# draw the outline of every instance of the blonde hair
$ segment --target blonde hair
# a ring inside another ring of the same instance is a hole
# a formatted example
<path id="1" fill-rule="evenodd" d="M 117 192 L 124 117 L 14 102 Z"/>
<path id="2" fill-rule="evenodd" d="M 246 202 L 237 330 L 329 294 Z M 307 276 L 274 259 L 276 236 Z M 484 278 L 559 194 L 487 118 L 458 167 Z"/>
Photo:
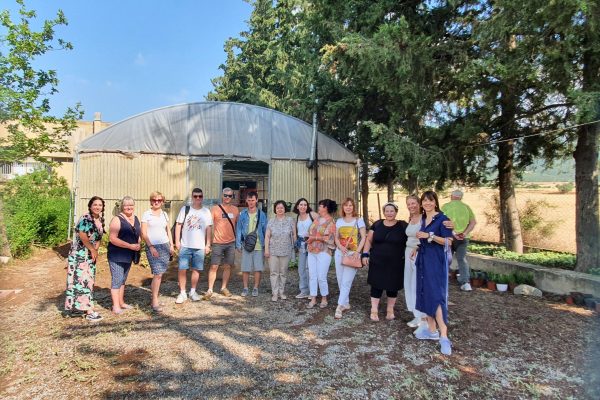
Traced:
<path id="1" fill-rule="evenodd" d="M 160 197 L 164 202 L 164 196 L 161 192 L 157 191 L 152 191 L 149 196 L 149 200 L 152 201 L 152 199 L 157 197 L 160 196 Z"/>
<path id="2" fill-rule="evenodd" d="M 409 199 L 413 199 L 416 200 L 419 205 L 420 205 L 420 201 L 419 197 L 415 194 L 411 194 L 407 196 L 406 195 L 406 200 L 405 200 L 407 203 Z"/>
<path id="3" fill-rule="evenodd" d="M 124 196 L 121 201 L 119 207 L 119 209 L 122 213 L 124 210 L 124 204 L 127 200 L 129 203 L 129 201 L 133 202 L 133 205 L 135 205 L 135 200 L 130 196 Z"/>
<path id="4" fill-rule="evenodd" d="M 342 218 L 346 216 L 345 214 L 344 207 L 347 203 L 351 203 L 353 207 L 352 215 L 350 216 L 354 217 L 358 217 L 358 215 L 355 202 L 352 198 L 348 197 L 341 203 L 340 212 L 339 210 L 340 215 Z"/>

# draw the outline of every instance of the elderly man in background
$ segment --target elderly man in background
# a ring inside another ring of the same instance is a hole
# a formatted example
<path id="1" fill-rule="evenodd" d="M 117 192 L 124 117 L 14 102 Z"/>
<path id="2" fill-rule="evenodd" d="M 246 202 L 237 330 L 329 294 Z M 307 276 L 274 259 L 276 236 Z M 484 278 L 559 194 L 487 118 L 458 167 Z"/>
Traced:
<path id="1" fill-rule="evenodd" d="M 451 193 L 451 201 L 443 205 L 441 209 L 446 216 L 453 221 L 455 227 L 453 232 L 454 238 L 452 245 L 452 249 L 458 262 L 459 270 L 459 275 L 458 280 L 460 284 L 460 289 L 464 291 L 471 291 L 470 278 L 470 269 L 466 257 L 467 249 L 469 241 L 469 236 L 476 224 L 475 216 L 471 208 L 462 201 L 463 191 L 456 190 Z"/>

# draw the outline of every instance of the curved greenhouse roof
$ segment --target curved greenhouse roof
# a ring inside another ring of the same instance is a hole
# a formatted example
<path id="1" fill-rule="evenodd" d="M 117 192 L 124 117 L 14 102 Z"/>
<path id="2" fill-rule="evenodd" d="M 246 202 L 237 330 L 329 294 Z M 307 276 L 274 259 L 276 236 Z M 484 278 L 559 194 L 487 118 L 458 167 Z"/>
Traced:
<path id="1" fill-rule="evenodd" d="M 277 111 L 258 106 L 238 103 L 222 102 L 199 102 L 170 106 L 150 111 L 129 118 L 107 128 L 80 143 L 77 149 L 80 153 L 102 152 L 142 153 L 193 156 L 209 156 L 236 159 L 249 159 L 265 161 L 273 159 L 309 160 L 312 138 L 312 125 Z M 329 136 L 319 133 L 318 140 L 318 160 L 329 161 L 355 163 L 357 158 L 354 154 Z"/>

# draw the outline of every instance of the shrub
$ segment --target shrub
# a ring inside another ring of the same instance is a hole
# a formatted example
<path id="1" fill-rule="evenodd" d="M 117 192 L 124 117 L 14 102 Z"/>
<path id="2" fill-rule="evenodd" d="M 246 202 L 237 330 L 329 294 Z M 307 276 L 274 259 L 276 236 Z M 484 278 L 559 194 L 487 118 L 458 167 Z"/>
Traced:
<path id="1" fill-rule="evenodd" d="M 512 274 L 513 276 L 514 282 L 519 285 L 522 284 L 526 284 L 531 286 L 535 286 L 534 277 L 533 273 L 525 271 L 517 271 Z"/>
<path id="2" fill-rule="evenodd" d="M 575 268 L 576 258 L 575 254 L 544 251 L 520 254 L 507 250 L 503 247 L 495 245 L 485 245 L 471 244 L 469 247 L 469 251 L 474 253 L 486 255 L 508 260 L 516 261 L 554 268 L 559 268 L 572 270 Z"/>
<path id="3" fill-rule="evenodd" d="M 571 192 L 574 188 L 574 184 L 572 182 L 569 182 L 565 183 L 557 184 L 556 187 L 560 193 L 567 193 Z"/>
<path id="4" fill-rule="evenodd" d="M 523 207 L 519 207 L 519 214 L 524 241 L 529 245 L 534 245 L 538 244 L 540 240 L 553 234 L 558 224 L 562 222 L 561 220 L 553 221 L 548 221 L 543 218 L 542 213 L 543 209 L 556 207 L 544 200 L 535 201 L 528 199 Z M 501 231 L 500 222 L 500 205 L 499 196 L 496 194 L 491 197 L 489 202 L 489 206 L 484 212 L 488 224 L 497 226 Z M 502 237 L 502 231 L 499 236 Z"/>
<path id="5" fill-rule="evenodd" d="M 4 205 L 3 209 L 7 232 L 7 236 L 12 256 L 16 258 L 26 258 L 31 252 L 31 248 L 34 243 L 43 246 L 53 246 L 65 241 L 67 235 L 70 204 L 70 191 L 64 178 L 60 178 L 53 172 L 45 170 L 39 170 L 30 174 L 18 177 L 8 182 L 0 193 Z"/>

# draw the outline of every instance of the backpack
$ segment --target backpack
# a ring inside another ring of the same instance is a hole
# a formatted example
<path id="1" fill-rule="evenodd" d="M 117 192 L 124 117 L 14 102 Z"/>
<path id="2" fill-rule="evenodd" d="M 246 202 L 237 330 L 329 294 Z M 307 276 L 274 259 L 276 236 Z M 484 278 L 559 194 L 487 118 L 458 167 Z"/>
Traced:
<path id="1" fill-rule="evenodd" d="M 175 237 L 177 222 L 175 221 L 172 226 L 171 231 L 173 243 L 175 246 L 176 240 L 176 235 Z M 185 209 L 185 210 L 183 222 L 184 224 L 185 222 L 185 220 L 190 210 L 190 206 L 186 204 Z M 183 223 L 181 227 L 180 230 L 180 240 L 183 228 Z"/>

